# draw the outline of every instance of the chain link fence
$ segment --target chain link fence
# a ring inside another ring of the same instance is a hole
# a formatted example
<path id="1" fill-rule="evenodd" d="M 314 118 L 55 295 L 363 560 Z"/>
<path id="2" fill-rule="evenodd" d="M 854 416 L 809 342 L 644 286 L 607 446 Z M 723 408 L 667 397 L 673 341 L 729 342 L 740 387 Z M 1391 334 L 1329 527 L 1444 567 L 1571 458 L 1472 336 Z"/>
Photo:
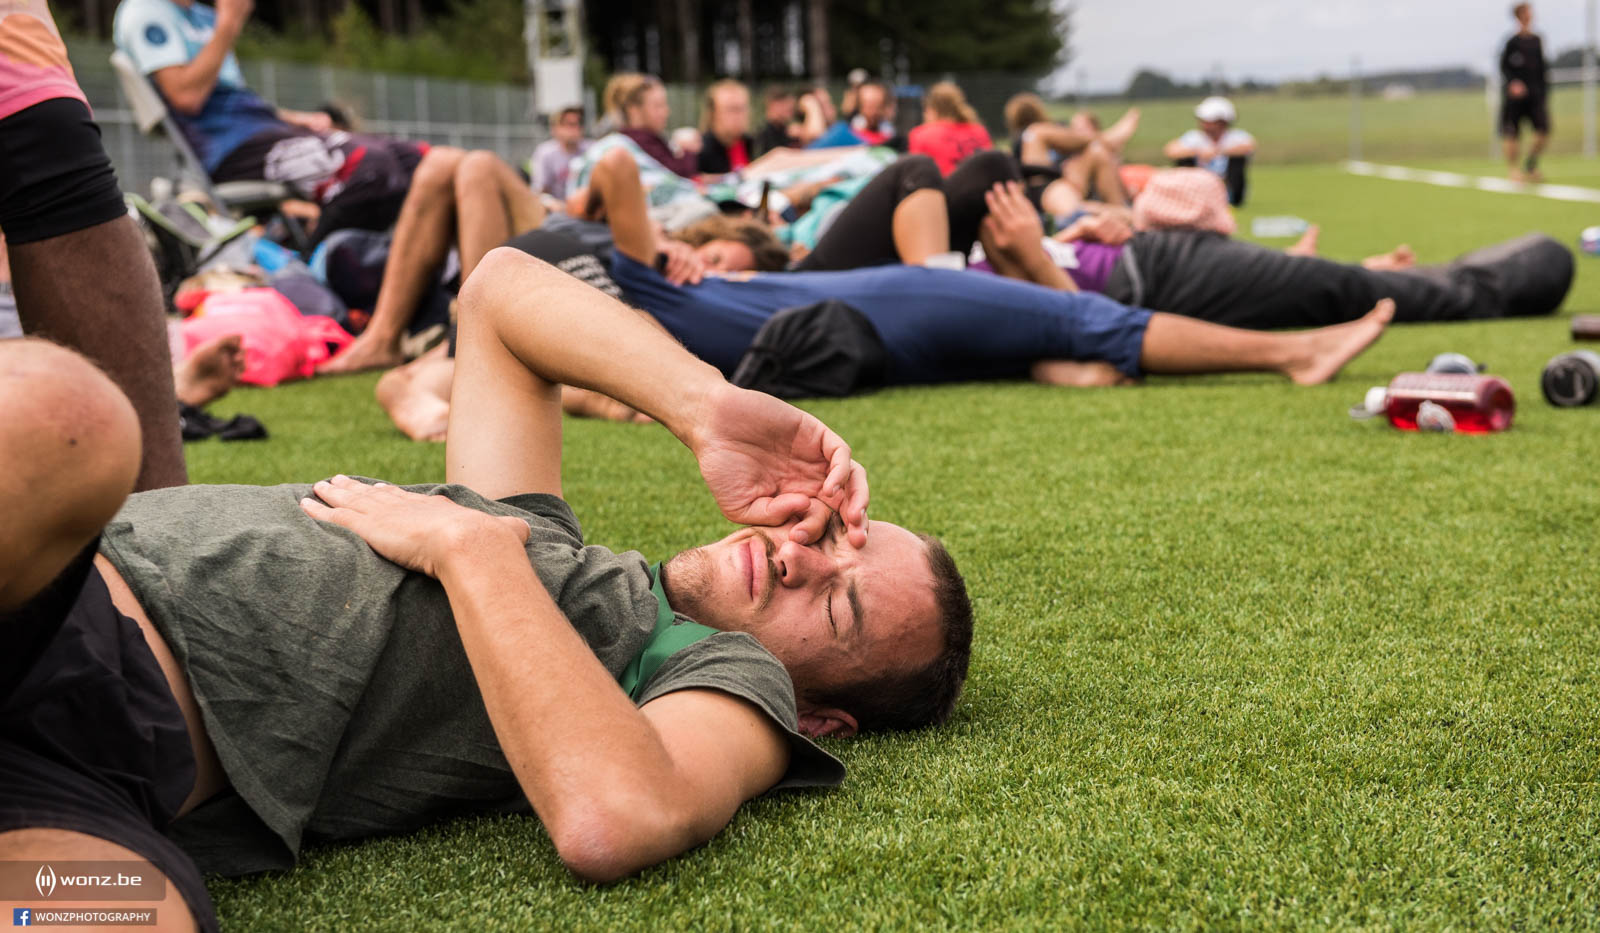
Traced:
<path id="1" fill-rule="evenodd" d="M 324 66 L 257 60 L 240 62 L 247 84 L 267 101 L 285 109 L 315 110 L 331 102 L 350 114 L 362 132 L 495 152 L 513 165 L 524 165 L 536 145 L 548 135 L 542 120 L 533 115 L 533 96 L 529 87 L 360 71 Z M 177 163 L 173 148 L 163 138 L 142 136 L 109 62 L 112 44 L 76 41 L 68 43 L 74 70 L 102 131 L 105 146 L 125 190 L 149 193 L 152 179 L 177 175 Z"/>

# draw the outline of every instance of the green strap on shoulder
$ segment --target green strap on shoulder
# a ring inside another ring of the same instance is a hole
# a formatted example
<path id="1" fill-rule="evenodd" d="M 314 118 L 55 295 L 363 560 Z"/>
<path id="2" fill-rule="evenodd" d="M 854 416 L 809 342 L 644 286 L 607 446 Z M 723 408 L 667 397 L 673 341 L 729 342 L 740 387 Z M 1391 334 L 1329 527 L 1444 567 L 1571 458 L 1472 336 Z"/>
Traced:
<path id="1" fill-rule="evenodd" d="M 639 694 L 663 663 L 675 653 L 715 633 L 716 629 L 686 620 L 679 620 L 667 601 L 663 586 L 659 563 L 650 568 L 653 580 L 651 589 L 658 603 L 657 621 L 650 639 L 644 648 L 624 670 L 619 679 L 620 686 L 636 702 L 639 698 Z"/>

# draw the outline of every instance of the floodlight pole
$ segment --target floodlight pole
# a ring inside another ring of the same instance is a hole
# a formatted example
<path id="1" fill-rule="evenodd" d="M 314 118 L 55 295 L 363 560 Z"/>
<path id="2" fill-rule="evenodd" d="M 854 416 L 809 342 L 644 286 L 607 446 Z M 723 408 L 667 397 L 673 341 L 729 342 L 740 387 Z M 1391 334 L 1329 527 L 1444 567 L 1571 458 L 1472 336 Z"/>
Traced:
<path id="1" fill-rule="evenodd" d="M 1595 158 L 1597 153 L 1595 100 L 1596 76 L 1595 48 L 1597 31 L 1596 0 L 1586 0 L 1586 28 L 1582 62 L 1583 114 L 1583 154 L 1585 158 Z"/>

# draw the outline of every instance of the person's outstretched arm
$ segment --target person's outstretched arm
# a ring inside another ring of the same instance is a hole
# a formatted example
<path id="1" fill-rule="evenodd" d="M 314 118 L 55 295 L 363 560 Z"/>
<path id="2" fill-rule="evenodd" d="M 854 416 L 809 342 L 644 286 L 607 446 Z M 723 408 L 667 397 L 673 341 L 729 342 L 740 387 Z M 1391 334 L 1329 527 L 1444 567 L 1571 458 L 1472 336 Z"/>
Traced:
<path id="1" fill-rule="evenodd" d="M 777 525 L 805 512 L 795 535 L 814 541 L 821 535 L 829 507 L 840 511 L 853 541 L 865 543 L 867 492 L 864 470 L 852 461 L 849 446 L 816 418 L 772 397 L 730 386 L 715 368 L 697 358 L 638 313 L 564 273 L 515 249 L 491 250 L 462 289 L 459 302 L 458 354 L 447 448 L 447 478 L 495 498 L 522 492 L 561 493 L 559 383 L 598 391 L 660 421 L 694 453 L 710 490 L 727 518 L 745 524 Z"/>

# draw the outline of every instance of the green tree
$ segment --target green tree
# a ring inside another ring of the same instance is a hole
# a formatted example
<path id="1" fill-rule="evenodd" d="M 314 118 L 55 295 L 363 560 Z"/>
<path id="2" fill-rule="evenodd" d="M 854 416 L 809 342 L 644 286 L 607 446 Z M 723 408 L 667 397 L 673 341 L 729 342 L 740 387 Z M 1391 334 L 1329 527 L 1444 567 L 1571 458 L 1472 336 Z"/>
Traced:
<path id="1" fill-rule="evenodd" d="M 829 41 L 833 70 L 841 73 L 852 67 L 865 67 L 874 72 L 903 67 L 913 74 L 952 72 L 1000 72 L 1043 76 L 1069 60 L 1070 9 L 1055 0 L 860 0 L 855 3 L 830 3 Z"/>

